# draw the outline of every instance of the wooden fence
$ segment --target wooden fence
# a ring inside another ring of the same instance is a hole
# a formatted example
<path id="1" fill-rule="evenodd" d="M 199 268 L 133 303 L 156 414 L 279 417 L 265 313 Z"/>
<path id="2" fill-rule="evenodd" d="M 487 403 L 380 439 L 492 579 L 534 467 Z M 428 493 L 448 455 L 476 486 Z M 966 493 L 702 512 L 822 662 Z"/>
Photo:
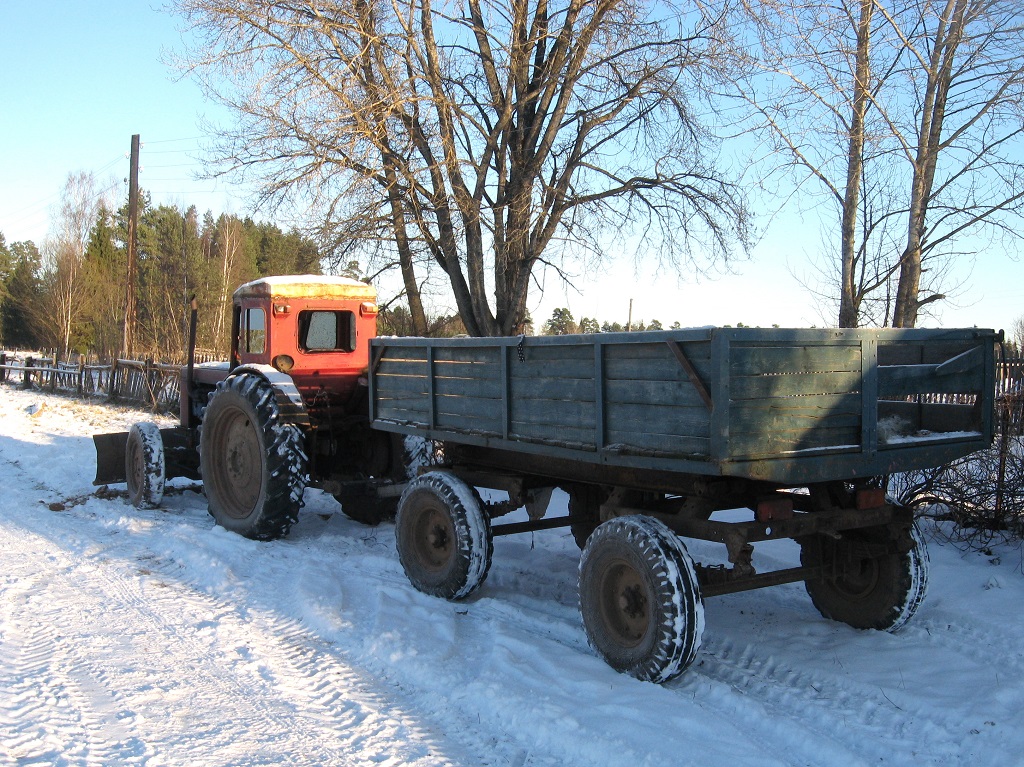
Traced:
<path id="1" fill-rule="evenodd" d="M 23 388 L 37 388 L 44 391 L 70 393 L 79 397 L 101 397 L 108 401 L 139 405 L 161 412 L 178 412 L 179 386 L 182 366 L 145 361 L 118 359 L 109 364 L 87 364 L 83 357 L 74 362 L 61 362 L 55 357 L 40 357 L 12 355 L 8 353 L 0 353 L 0 382 L 15 383 Z"/>
<path id="2" fill-rule="evenodd" d="M 55 357 L 32 357 L 0 352 L 0 382 L 17 382 L 24 388 L 37 387 L 43 391 L 71 393 L 79 397 L 101 397 L 111 401 L 138 405 L 162 412 L 177 412 L 182 365 L 119 359 L 110 364 L 88 364 L 81 358 L 75 362 L 61 362 Z M 1024 357 L 999 361 L 996 365 L 996 422 L 1009 435 L 1024 435 Z M 915 395 L 927 397 L 956 397 L 961 395 Z"/>

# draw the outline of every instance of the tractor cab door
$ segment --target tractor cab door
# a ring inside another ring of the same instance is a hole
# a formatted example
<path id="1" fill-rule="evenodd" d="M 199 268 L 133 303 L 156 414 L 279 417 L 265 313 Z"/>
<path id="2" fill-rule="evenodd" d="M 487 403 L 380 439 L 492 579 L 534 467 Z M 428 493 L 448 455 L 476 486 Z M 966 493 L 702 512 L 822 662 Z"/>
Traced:
<path id="1" fill-rule="evenodd" d="M 236 306 L 234 319 L 236 359 L 233 360 L 234 364 L 270 364 L 270 350 L 269 325 L 265 306 L 257 301 L 243 300 L 241 306 Z"/>

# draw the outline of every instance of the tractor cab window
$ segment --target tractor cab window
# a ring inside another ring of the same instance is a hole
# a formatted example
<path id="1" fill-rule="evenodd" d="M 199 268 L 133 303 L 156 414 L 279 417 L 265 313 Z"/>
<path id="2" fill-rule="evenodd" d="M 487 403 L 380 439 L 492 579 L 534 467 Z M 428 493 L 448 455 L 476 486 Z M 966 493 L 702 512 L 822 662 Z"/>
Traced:
<path id="1" fill-rule="evenodd" d="M 354 352 L 356 347 L 356 338 L 354 314 L 348 311 L 304 311 L 299 313 L 299 339 L 301 348 L 308 352 Z"/>
<path id="2" fill-rule="evenodd" d="M 261 354 L 265 352 L 266 344 L 266 332 L 265 311 L 260 308 L 248 308 L 243 311 L 242 341 L 244 342 L 241 346 L 247 354 Z"/>

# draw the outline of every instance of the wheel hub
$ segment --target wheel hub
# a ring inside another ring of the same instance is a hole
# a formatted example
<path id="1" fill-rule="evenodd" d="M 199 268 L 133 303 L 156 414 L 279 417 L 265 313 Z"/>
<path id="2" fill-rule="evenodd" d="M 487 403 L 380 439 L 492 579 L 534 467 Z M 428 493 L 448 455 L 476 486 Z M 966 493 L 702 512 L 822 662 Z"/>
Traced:
<path id="1" fill-rule="evenodd" d="M 600 594 L 601 616 L 608 631 L 615 636 L 620 644 L 631 647 L 640 644 L 649 630 L 651 622 L 650 605 L 648 591 L 640 573 L 630 564 L 622 560 L 617 560 L 606 568 L 600 584 Z"/>
<path id="2" fill-rule="evenodd" d="M 416 556 L 421 566 L 428 570 L 436 572 L 443 570 L 451 563 L 454 547 L 454 531 L 451 521 L 446 513 L 438 508 L 430 508 L 422 512 L 418 521 L 415 539 L 421 542 L 417 547 Z"/>

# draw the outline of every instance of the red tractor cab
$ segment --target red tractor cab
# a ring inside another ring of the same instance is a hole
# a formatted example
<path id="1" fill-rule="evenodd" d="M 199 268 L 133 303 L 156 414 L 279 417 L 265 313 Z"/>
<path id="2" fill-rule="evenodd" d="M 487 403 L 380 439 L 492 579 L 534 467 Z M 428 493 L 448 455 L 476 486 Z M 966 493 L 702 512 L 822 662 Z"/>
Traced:
<path id="1" fill-rule="evenodd" d="M 315 408 L 322 397 L 336 403 L 347 399 L 356 388 L 359 377 L 365 373 L 368 364 L 370 340 L 376 336 L 377 303 L 373 286 L 347 278 L 302 275 L 282 277 L 266 277 L 242 285 L 234 292 L 232 366 L 268 365 L 291 377 L 307 406 Z"/>

